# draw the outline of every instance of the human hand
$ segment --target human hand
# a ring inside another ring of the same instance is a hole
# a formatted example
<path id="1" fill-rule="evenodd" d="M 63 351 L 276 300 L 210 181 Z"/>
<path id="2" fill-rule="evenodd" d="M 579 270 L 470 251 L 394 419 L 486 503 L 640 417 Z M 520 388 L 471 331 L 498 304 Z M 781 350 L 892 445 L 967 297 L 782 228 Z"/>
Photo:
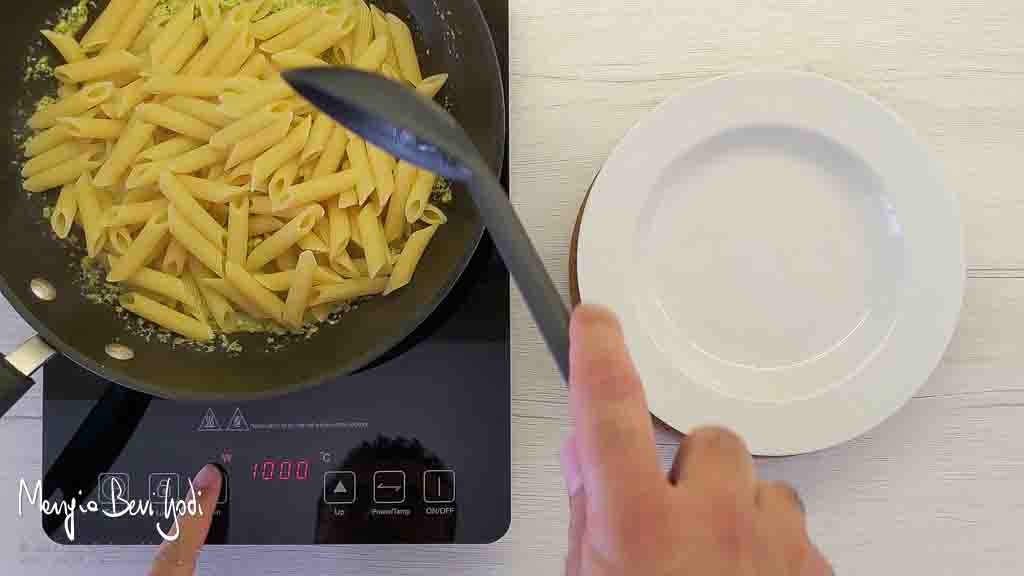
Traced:
<path id="1" fill-rule="evenodd" d="M 199 553 L 206 540 L 212 521 L 222 483 L 222 476 L 220 471 L 215 465 L 207 464 L 192 481 L 196 494 L 189 494 L 188 498 L 197 500 L 202 514 L 178 516 L 179 533 L 176 540 L 165 542 L 159 549 L 149 572 L 149 576 L 193 576 Z"/>
<path id="2" fill-rule="evenodd" d="M 570 408 L 577 425 L 563 452 L 563 465 L 570 494 L 571 517 L 567 573 L 571 576 L 643 575 L 647 576 L 716 575 L 826 576 L 833 573 L 827 561 L 808 538 L 803 507 L 797 493 L 788 485 L 758 480 L 753 461 L 743 441 L 731 432 L 716 428 L 700 428 L 683 439 L 669 475 L 664 474 L 657 459 L 654 430 L 640 381 L 625 346 L 621 328 L 611 312 L 583 305 L 576 310 L 572 322 Z"/>

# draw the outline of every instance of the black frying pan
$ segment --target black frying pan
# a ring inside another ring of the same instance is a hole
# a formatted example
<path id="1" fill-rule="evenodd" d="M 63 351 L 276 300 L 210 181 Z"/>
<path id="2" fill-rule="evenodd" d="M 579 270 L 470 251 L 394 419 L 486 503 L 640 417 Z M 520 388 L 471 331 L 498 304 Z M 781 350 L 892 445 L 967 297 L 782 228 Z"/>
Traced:
<path id="1" fill-rule="evenodd" d="M 200 352 L 155 341 L 148 342 L 127 332 L 109 305 L 95 304 L 84 298 L 77 282 L 80 253 L 53 239 L 43 212 L 47 198 L 22 192 L 19 164 L 23 157 L 11 134 L 24 129 L 26 109 L 43 95 L 52 94 L 54 86 L 43 82 L 20 84 L 29 45 L 40 46 L 38 32 L 58 9 L 72 4 L 72 0 L 14 2 L 9 17 L 0 22 L 0 52 L 16 75 L 0 93 L 0 109 L 8 110 L 0 130 L 5 136 L 0 153 L 11 161 L 0 173 L 0 227 L 5 243 L 0 262 L 0 290 L 40 336 L 13 364 L 0 361 L 0 415 L 32 385 L 26 376 L 53 353 L 51 348 L 105 379 L 154 396 L 182 400 L 245 400 L 280 395 L 308 388 L 363 369 L 398 345 L 435 310 L 461 275 L 477 247 L 484 231 L 469 194 L 455 187 L 454 202 L 445 209 L 451 221 L 440 230 L 422 262 L 412 285 L 390 296 L 363 303 L 335 326 L 326 326 L 310 339 L 291 342 L 275 353 L 267 349 L 266 336 L 239 336 L 244 351 L 238 354 Z M 502 77 L 493 39 L 476 0 L 374 0 L 379 7 L 407 19 L 414 29 L 425 74 L 448 72 L 451 80 L 441 95 L 496 172 L 500 172 L 506 138 L 506 114 Z M 30 288 L 34 279 L 43 279 L 56 287 L 56 300 L 44 302 Z M 135 357 L 127 361 L 111 359 L 105 348 L 114 342 L 130 347 Z M 50 61 L 60 61 L 54 52 Z"/>

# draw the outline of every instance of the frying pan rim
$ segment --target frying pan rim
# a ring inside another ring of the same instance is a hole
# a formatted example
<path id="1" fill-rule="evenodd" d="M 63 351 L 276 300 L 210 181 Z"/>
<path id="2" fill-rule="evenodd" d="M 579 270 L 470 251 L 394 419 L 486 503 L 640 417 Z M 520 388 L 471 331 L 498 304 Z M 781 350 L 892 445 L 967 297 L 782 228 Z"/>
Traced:
<path id="1" fill-rule="evenodd" d="M 447 298 L 464 274 L 471 260 L 477 253 L 486 228 L 479 223 L 445 285 L 435 293 L 433 300 L 418 307 L 418 314 L 409 320 L 394 337 L 383 340 L 361 356 L 332 371 L 325 376 L 295 380 L 287 385 L 251 392 L 219 393 L 215 390 L 183 393 L 169 391 L 125 374 L 114 364 L 106 366 L 81 353 L 58 336 L 48 325 L 33 314 L 9 284 L 4 274 L 0 272 L 0 291 L 19 315 L 44 341 L 61 355 L 106 381 L 159 398 L 185 402 L 207 402 L 260 400 L 280 397 L 309 389 L 360 372 L 410 337 L 437 309 Z M 469 3 L 467 17 L 483 23 L 483 40 L 491 56 L 488 60 L 497 64 L 497 99 L 500 129 L 496 157 L 493 162 L 499 173 L 505 168 L 508 131 L 508 113 L 504 79 L 493 33 L 488 25 L 478 0 L 473 0 Z"/>

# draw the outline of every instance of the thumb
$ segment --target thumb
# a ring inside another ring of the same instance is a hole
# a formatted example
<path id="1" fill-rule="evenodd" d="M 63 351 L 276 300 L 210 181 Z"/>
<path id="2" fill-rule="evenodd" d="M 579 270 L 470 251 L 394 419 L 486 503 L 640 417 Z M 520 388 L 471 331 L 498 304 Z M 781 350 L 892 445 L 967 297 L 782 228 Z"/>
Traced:
<path id="1" fill-rule="evenodd" d="M 186 514 L 177 518 L 179 530 L 175 540 L 166 542 L 160 547 L 150 571 L 150 576 L 192 576 L 200 550 L 206 540 L 212 521 L 223 479 L 219 470 L 214 464 L 208 464 L 197 474 L 192 483 L 195 493 L 189 490 L 188 500 L 196 499 L 198 506 L 195 514 Z M 168 532 L 174 534 L 172 527 Z"/>
<path id="2" fill-rule="evenodd" d="M 663 514 L 663 496 L 667 486 L 657 458 L 654 432 L 642 385 L 625 345 L 622 329 L 613 314 L 602 308 L 580 305 L 573 315 L 571 330 L 571 350 L 570 407 L 576 420 L 576 441 L 587 504 L 588 537 L 594 546 L 607 553 L 632 532 L 642 531 Z"/>

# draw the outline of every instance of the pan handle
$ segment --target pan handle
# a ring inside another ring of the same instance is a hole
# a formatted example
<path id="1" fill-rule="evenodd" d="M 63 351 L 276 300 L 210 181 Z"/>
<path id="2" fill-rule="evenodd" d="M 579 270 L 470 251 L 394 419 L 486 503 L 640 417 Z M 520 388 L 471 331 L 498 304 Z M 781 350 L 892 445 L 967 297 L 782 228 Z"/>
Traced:
<path id="1" fill-rule="evenodd" d="M 0 361 L 0 416 L 7 413 L 32 387 L 34 383 L 30 376 L 52 358 L 57 352 L 37 335 L 26 342 L 14 352 L 8 355 Z"/>

